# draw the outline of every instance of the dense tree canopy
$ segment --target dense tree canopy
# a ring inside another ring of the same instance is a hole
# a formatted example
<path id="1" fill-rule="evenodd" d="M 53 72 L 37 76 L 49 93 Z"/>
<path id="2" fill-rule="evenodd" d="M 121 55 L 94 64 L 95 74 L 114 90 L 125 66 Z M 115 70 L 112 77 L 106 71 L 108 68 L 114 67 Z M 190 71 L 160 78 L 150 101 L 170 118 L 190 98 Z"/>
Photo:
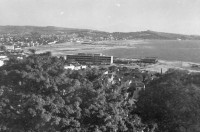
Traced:
<path id="1" fill-rule="evenodd" d="M 139 100 L 137 103 L 137 110 L 139 114 L 142 118 L 144 122 L 151 123 L 153 122 L 158 124 L 159 131 L 166 131 L 173 132 L 177 131 L 178 132 L 182 131 L 191 132 L 199 132 L 200 120 L 200 89 L 198 85 L 193 81 L 191 79 L 193 75 L 186 71 L 170 70 L 164 75 L 158 79 L 153 81 L 147 85 L 146 90 L 140 93 Z"/>
<path id="2" fill-rule="evenodd" d="M 103 83 L 102 72 L 95 68 L 89 68 L 85 70 L 73 71 L 64 69 L 64 61 L 62 58 L 52 57 L 50 53 L 45 53 L 38 55 L 34 54 L 22 60 L 18 60 L 12 59 L 0 68 L 0 131 L 21 132 L 53 132 L 57 131 L 66 132 L 109 132 L 131 132 L 129 131 L 137 132 L 143 129 L 143 125 L 140 121 L 139 117 L 131 113 L 135 107 L 133 105 L 127 98 L 122 90 L 125 85 L 106 85 Z"/>
<path id="3" fill-rule="evenodd" d="M 200 84 L 199 82 L 200 74 L 192 74 L 186 71 L 170 70 L 163 75 L 159 75 L 156 79 L 152 79 L 148 72 L 142 72 L 137 69 L 131 69 L 124 67 L 121 68 L 114 66 L 107 68 L 91 68 L 76 70 L 68 70 L 64 69 L 65 62 L 64 58 L 53 57 L 49 52 L 38 55 L 34 53 L 28 57 L 22 60 L 10 59 L 4 66 L 0 67 L 0 131 L 11 132 L 53 132 L 57 131 L 64 132 L 140 132 L 143 130 L 146 132 L 154 131 L 165 132 L 180 132 L 184 131 L 191 132 L 198 132 L 200 125 Z M 146 84 L 145 90 L 141 91 L 138 99 L 133 96 L 136 89 L 136 85 L 130 85 L 135 83 Z M 108 80 L 110 75 L 114 81 L 111 84 Z M 113 74 L 104 73 L 108 71 Z"/>

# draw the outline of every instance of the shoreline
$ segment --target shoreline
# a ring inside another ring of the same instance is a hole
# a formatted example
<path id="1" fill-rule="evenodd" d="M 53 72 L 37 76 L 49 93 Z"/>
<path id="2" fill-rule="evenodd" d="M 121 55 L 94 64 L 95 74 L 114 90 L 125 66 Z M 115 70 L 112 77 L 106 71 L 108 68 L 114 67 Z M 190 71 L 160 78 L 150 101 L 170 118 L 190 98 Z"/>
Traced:
<path id="1" fill-rule="evenodd" d="M 162 60 L 158 60 L 158 62 L 156 64 L 148 65 L 145 67 L 144 68 L 145 70 L 157 72 L 161 72 L 161 68 L 163 73 L 164 73 L 168 70 L 171 69 L 175 69 L 186 70 L 190 72 L 200 72 L 200 63 L 189 62 L 185 61 L 186 62 L 180 61 L 174 61 Z M 197 67 L 192 67 L 195 66 Z"/>
<path id="2" fill-rule="evenodd" d="M 142 44 L 149 43 L 149 40 L 121 40 L 119 41 L 101 41 L 95 42 L 92 44 L 83 44 L 74 42 L 70 42 L 52 45 L 46 45 L 35 47 L 26 48 L 25 50 L 31 49 L 35 49 L 36 51 L 36 53 L 43 53 L 48 51 L 52 52 L 52 55 L 55 56 L 62 56 L 68 54 L 86 53 L 102 53 L 109 50 L 114 49 L 126 48 L 127 49 L 132 48 L 136 48 L 136 45 Z M 167 60 L 159 59 L 158 57 L 158 63 L 149 65 L 143 68 L 149 71 L 153 71 L 160 72 L 162 68 L 162 71 L 165 72 L 170 68 L 187 70 L 191 72 L 200 72 L 200 63 L 194 62 L 183 61 L 173 60 Z"/>
<path id="3" fill-rule="evenodd" d="M 145 43 L 145 41 L 143 40 L 134 40 L 129 42 L 130 41 L 125 41 L 123 40 L 123 42 L 127 42 L 129 43 L 121 43 L 122 41 L 116 42 L 118 41 L 100 41 L 96 42 L 93 44 L 83 44 L 75 42 L 70 42 L 58 44 L 52 45 L 44 45 L 35 47 L 31 47 L 24 49 L 26 50 L 31 49 L 35 49 L 36 51 L 36 53 L 43 53 L 48 51 L 52 52 L 52 54 L 56 56 L 57 55 L 64 55 L 68 53 L 70 54 L 75 53 L 83 52 L 90 53 L 94 53 L 98 52 L 100 53 L 107 50 L 122 48 L 136 48 L 135 45 Z"/>

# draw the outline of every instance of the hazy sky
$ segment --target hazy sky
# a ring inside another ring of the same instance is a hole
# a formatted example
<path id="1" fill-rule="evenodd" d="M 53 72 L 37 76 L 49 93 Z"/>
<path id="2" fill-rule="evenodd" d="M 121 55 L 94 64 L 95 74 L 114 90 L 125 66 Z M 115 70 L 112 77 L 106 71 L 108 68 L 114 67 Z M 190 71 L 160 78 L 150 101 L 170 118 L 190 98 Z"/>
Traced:
<path id="1" fill-rule="evenodd" d="M 57 26 L 62 27 L 81 28 L 85 28 L 101 30 L 112 32 L 115 31 L 133 31 L 150 30 L 167 32 L 189 34 L 200 34 L 200 0 L 0 0 L 0 25 L 23 25 L 46 26 Z"/>

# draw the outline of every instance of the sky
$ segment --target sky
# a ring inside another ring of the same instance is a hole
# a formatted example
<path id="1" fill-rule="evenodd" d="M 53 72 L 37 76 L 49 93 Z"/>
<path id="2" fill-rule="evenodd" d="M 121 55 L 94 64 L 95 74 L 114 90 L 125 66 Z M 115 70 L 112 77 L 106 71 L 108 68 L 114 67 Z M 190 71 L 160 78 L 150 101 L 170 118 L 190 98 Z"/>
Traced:
<path id="1" fill-rule="evenodd" d="M 119 31 L 124 32 L 131 32 L 149 30 L 164 32 L 187 34 L 193 34 L 200 35 L 200 0 L 0 0 L 0 25 L 16 25 L 49 26 L 53 26 L 73 28 L 78 28 L 91 29 L 111 32 L 115 32 Z"/>

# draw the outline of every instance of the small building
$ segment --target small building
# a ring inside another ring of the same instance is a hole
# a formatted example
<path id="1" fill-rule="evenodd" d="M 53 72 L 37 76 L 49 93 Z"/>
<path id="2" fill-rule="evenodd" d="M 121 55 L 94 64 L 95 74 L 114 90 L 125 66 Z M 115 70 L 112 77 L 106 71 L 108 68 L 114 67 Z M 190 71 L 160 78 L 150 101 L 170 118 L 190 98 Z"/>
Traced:
<path id="1" fill-rule="evenodd" d="M 70 64 L 71 65 L 68 65 L 64 66 L 64 69 L 69 69 L 74 70 L 75 68 L 75 66 Z"/>
<path id="2" fill-rule="evenodd" d="M 0 67 L 4 65 L 6 63 L 4 62 L 10 59 L 6 56 L 0 55 Z"/>
<path id="3" fill-rule="evenodd" d="M 132 81 L 132 79 L 129 84 L 130 85 L 128 91 L 130 94 L 130 96 L 136 99 L 138 99 L 139 95 L 139 93 L 141 90 L 145 90 L 145 84 L 141 82 L 136 81 Z"/>
<path id="4" fill-rule="evenodd" d="M 5 55 L 0 55 L 0 60 L 7 60 L 9 58 Z"/>
<path id="5" fill-rule="evenodd" d="M 0 60 L 0 67 L 4 65 L 4 61 Z"/>
<path id="6" fill-rule="evenodd" d="M 9 51 L 13 51 L 15 49 L 14 45 L 4 45 L 6 50 Z"/>
<path id="7" fill-rule="evenodd" d="M 5 55 L 5 52 L 4 51 L 0 51 L 0 56 Z"/>
<path id="8" fill-rule="evenodd" d="M 80 65 L 76 66 L 72 64 L 64 66 L 64 69 L 79 70 L 82 69 L 86 69 L 86 66 L 84 65 Z"/>

